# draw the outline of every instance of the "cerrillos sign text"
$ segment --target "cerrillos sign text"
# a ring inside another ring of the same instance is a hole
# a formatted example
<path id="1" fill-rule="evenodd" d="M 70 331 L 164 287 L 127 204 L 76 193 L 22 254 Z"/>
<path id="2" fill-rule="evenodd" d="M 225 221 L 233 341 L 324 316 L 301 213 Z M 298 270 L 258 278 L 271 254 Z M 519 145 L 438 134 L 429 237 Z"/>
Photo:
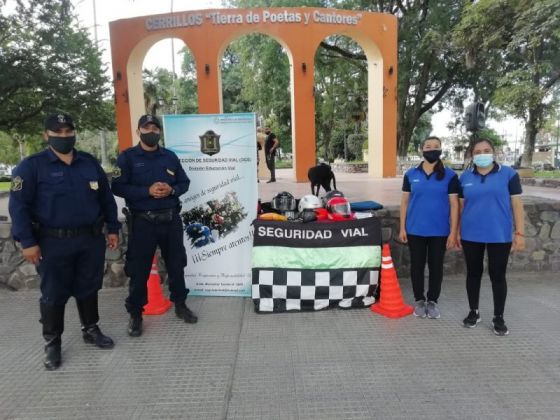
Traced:
<path id="1" fill-rule="evenodd" d="M 307 12 L 297 12 L 286 10 L 263 10 L 250 11 L 247 13 L 236 13 L 235 10 L 227 11 L 212 11 L 205 14 L 198 12 L 175 13 L 170 15 L 148 17 L 145 22 L 146 29 L 150 31 L 182 27 L 186 27 L 201 26 L 206 23 L 214 25 L 257 24 L 261 23 L 272 24 L 282 23 L 306 25 L 310 23 L 323 24 L 354 25 L 358 25 L 363 14 L 359 13 L 352 14 L 314 10 Z"/>

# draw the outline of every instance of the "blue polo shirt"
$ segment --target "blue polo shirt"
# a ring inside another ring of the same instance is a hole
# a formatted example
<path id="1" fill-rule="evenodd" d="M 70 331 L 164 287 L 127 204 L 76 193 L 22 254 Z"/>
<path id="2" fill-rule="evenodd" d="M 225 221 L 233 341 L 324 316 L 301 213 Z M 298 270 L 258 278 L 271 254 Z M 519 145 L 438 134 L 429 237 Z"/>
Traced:
<path id="1" fill-rule="evenodd" d="M 126 150 L 120 154 L 117 160 L 118 171 L 113 175 L 112 188 L 114 194 L 124 198 L 128 207 L 133 210 L 142 211 L 170 209 L 179 206 L 179 197 L 188 190 L 190 182 L 176 154 L 162 147 L 158 147 L 155 151 L 145 151 L 139 144 Z M 156 182 L 164 182 L 168 184 L 174 189 L 174 193 L 164 198 L 155 198 L 149 195 L 149 187 Z"/>
<path id="2" fill-rule="evenodd" d="M 461 238 L 468 241 L 483 243 L 505 243 L 512 242 L 513 222 L 513 217 L 511 201 L 511 196 L 520 195 L 522 191 L 519 176 L 515 170 L 510 167 L 494 163 L 493 169 L 487 175 L 481 175 L 478 171 L 476 165 L 472 168 L 465 171 L 460 178 L 461 193 L 460 198 L 464 199 L 461 221 Z"/>
<path id="3" fill-rule="evenodd" d="M 90 154 L 75 150 L 72 162 L 68 165 L 59 159 L 52 150 L 48 148 L 23 160 L 13 171 L 9 203 L 9 210 L 12 221 L 12 232 L 14 239 L 20 242 L 24 248 L 36 245 L 37 241 L 33 233 L 32 224 L 37 222 L 41 227 L 69 229 L 90 226 L 97 222 L 98 218 L 103 216 L 109 233 L 118 233 L 120 226 L 117 217 L 117 207 L 105 173 L 95 158 Z"/>
<path id="4" fill-rule="evenodd" d="M 455 194 L 459 194 L 459 185 L 458 178 L 454 171 L 446 167 L 444 177 L 440 180 L 437 179 L 437 173 L 434 171 L 428 176 L 421 165 L 410 169 L 404 174 L 402 192 L 410 192 L 406 218 L 405 230 L 409 234 L 428 237 L 435 236 L 448 236 L 450 232 L 450 212 L 449 195 Z"/>

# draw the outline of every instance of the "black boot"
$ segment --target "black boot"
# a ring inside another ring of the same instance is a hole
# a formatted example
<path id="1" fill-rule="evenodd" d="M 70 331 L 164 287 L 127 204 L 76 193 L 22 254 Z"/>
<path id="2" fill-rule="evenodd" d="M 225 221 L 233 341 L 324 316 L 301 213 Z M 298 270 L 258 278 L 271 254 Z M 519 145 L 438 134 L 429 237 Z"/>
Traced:
<path id="1" fill-rule="evenodd" d="M 137 314 L 131 314 L 130 321 L 129 319 L 128 329 L 127 331 L 129 336 L 134 337 L 138 337 L 142 335 L 142 316 Z"/>
<path id="2" fill-rule="evenodd" d="M 84 342 L 91 344 L 103 349 L 109 349 L 114 347 L 114 343 L 111 338 L 103 334 L 97 324 L 99 320 L 98 307 L 98 297 L 96 292 L 94 295 L 82 300 L 76 300 L 79 315 L 82 326 L 82 333 Z"/>
<path id="3" fill-rule="evenodd" d="M 182 303 L 176 303 L 175 306 L 175 312 L 177 316 L 177 317 L 182 318 L 186 323 L 190 323 L 192 324 L 197 323 L 198 319 L 198 317 L 186 306 L 185 302 L 180 302 Z"/>
<path id="4" fill-rule="evenodd" d="M 64 330 L 64 316 L 65 306 L 60 306 L 46 305 L 41 303 L 40 306 L 41 319 L 43 336 L 46 342 L 44 350 L 46 355 L 43 363 L 47 370 L 55 370 L 59 368 L 62 362 L 61 357 L 61 336 Z"/>

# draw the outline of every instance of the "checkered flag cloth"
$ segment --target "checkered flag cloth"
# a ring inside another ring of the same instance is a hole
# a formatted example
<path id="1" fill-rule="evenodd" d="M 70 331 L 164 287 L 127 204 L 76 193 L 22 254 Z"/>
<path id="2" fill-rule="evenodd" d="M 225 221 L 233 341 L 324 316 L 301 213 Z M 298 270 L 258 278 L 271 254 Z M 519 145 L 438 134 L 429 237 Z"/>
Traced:
<path id="1" fill-rule="evenodd" d="M 288 222 L 255 221 L 252 278 L 252 296 L 257 312 L 275 312 L 317 310 L 333 307 L 350 308 L 367 307 L 376 301 L 373 296 L 378 283 L 381 260 L 381 230 L 378 218 L 369 218 L 346 222 L 301 224 Z"/>

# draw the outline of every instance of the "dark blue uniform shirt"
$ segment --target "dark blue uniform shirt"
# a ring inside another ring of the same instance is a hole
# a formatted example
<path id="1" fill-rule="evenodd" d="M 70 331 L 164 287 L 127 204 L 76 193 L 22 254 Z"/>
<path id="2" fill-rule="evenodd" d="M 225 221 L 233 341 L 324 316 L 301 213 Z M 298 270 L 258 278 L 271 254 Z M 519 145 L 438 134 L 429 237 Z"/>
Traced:
<path id="1" fill-rule="evenodd" d="M 492 170 L 487 175 L 481 175 L 478 171 L 476 165 L 472 168 L 464 171 L 460 178 L 461 191 L 459 196 L 465 200 L 461 217 L 461 238 L 467 241 L 486 243 L 505 243 L 512 242 L 513 230 L 513 218 L 511 196 L 523 194 L 519 176 L 515 170 L 510 167 L 494 163 Z"/>
<path id="2" fill-rule="evenodd" d="M 37 244 L 32 228 L 32 223 L 36 222 L 42 227 L 67 229 L 91 226 L 102 216 L 105 220 L 109 233 L 118 233 L 120 226 L 117 217 L 117 207 L 105 173 L 95 158 L 87 153 L 74 150 L 74 157 L 70 165 L 62 162 L 50 148 L 23 160 L 13 171 L 9 205 L 9 210 L 12 220 L 12 232 L 14 239 L 20 242 L 25 249 Z"/>
<path id="3" fill-rule="evenodd" d="M 435 236 L 448 236 L 450 233 L 450 210 L 449 195 L 455 194 L 459 194 L 459 183 L 458 178 L 454 171 L 446 167 L 443 179 L 438 180 L 436 171 L 427 176 L 421 164 L 410 169 L 404 174 L 402 191 L 410 193 L 409 202 L 407 210 L 406 223 L 405 229 L 407 233 L 414 235 L 430 237 Z"/>
<path id="4" fill-rule="evenodd" d="M 113 177 L 112 188 L 115 195 L 125 198 L 127 206 L 132 210 L 141 211 L 169 209 L 179 206 L 179 197 L 188 190 L 190 182 L 176 154 L 160 146 L 156 151 L 151 152 L 145 151 L 139 144 L 122 152 L 117 159 L 117 165 L 120 172 Z M 155 198 L 149 195 L 149 187 L 156 182 L 165 182 L 173 188 L 174 193 L 164 198 Z"/>

